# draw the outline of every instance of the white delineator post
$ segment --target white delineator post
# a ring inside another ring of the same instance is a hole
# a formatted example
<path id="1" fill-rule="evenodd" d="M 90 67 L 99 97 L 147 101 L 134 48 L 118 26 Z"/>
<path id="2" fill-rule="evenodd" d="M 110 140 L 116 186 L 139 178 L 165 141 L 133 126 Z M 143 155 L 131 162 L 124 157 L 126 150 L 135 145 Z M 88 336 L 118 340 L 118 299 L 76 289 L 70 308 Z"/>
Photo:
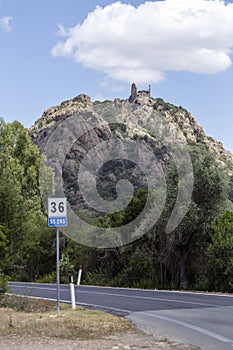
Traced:
<path id="1" fill-rule="evenodd" d="M 78 276 L 77 285 L 80 285 L 82 272 L 82 265 L 80 265 Z"/>
<path id="2" fill-rule="evenodd" d="M 75 294 L 75 290 L 73 280 L 73 276 L 70 276 L 70 287 L 71 301 L 72 309 L 76 309 Z"/>

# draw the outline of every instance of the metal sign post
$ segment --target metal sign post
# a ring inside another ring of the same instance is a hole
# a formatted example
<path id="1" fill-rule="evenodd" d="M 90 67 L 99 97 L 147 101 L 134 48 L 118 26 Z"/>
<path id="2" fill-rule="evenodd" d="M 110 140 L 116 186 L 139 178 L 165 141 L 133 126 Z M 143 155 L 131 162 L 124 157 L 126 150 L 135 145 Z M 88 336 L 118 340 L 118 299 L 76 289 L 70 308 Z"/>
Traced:
<path id="1" fill-rule="evenodd" d="M 62 227 L 67 226 L 67 207 L 66 198 L 48 198 L 48 226 L 51 227 L 56 227 L 56 271 L 57 293 L 57 313 L 59 316 L 60 310 L 60 261 L 59 234 L 59 227 Z"/>
<path id="2" fill-rule="evenodd" d="M 56 231 L 56 269 L 57 289 L 57 313 L 59 316 L 60 312 L 60 265 L 59 246 L 59 229 L 57 226 Z"/>

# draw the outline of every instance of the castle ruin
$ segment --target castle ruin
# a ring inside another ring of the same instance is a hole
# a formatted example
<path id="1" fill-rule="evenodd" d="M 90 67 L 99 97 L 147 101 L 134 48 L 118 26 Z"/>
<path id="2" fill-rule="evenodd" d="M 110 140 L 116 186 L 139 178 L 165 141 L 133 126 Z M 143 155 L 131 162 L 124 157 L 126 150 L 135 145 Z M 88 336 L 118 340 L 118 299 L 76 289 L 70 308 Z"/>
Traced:
<path id="1" fill-rule="evenodd" d="M 141 96 L 150 98 L 151 96 L 151 85 L 149 85 L 149 89 L 147 90 L 138 91 L 137 88 L 136 84 L 134 83 L 132 83 L 131 88 L 131 94 L 128 100 L 129 100 L 130 103 L 133 103 L 138 97 L 142 97 Z"/>

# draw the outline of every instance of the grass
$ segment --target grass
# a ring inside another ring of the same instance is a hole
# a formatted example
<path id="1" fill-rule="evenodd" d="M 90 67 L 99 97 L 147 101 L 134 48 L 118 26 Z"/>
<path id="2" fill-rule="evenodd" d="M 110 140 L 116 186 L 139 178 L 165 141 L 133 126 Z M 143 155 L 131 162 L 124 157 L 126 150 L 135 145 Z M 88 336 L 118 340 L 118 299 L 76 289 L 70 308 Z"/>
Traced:
<path id="1" fill-rule="evenodd" d="M 42 336 L 85 340 L 96 339 L 100 339 L 107 336 L 132 329 L 130 322 L 122 318 L 102 312 L 94 310 L 90 310 L 79 307 L 75 310 L 72 310 L 70 305 L 66 304 L 61 304 L 61 309 L 59 317 L 56 312 L 56 302 L 15 296 L 5 294 L 1 297 L 0 304 L 0 336 L 5 335 L 9 335 L 36 336 L 34 337 Z"/>

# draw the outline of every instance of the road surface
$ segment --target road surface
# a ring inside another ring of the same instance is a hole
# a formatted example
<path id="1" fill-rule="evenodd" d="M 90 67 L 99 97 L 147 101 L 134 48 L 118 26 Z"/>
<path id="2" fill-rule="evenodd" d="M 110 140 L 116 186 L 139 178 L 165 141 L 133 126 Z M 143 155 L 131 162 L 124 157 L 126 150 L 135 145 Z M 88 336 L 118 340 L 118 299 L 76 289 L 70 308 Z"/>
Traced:
<path id="1" fill-rule="evenodd" d="M 153 334 L 158 337 L 166 338 L 180 342 L 193 344 L 199 346 L 204 350 L 233 350 L 233 295 L 199 293 L 147 290 L 83 286 L 75 286 L 76 302 L 77 304 L 111 312 L 125 317 L 129 319 L 140 328 L 145 331 Z M 11 282 L 9 284 L 11 293 L 15 294 L 56 300 L 56 285 L 50 284 L 18 283 Z M 60 285 L 60 300 L 64 302 L 70 302 L 70 291 L 68 285 Z"/>

